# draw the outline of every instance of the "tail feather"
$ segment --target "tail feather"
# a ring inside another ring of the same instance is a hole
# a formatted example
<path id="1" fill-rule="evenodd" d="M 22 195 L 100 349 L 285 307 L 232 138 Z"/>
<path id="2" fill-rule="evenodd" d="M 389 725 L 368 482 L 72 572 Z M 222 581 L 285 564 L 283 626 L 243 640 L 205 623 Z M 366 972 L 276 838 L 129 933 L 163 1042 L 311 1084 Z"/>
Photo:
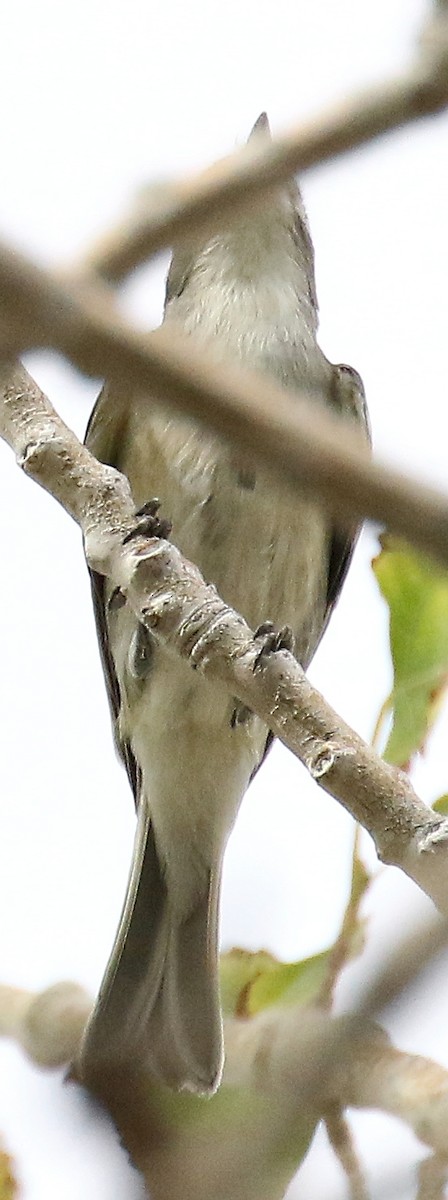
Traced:
<path id="1" fill-rule="evenodd" d="M 223 1055 L 218 973 L 218 916 L 220 871 L 210 872 L 207 887 L 186 919 L 181 922 L 171 908 L 168 889 L 158 857 L 152 825 L 144 801 L 140 806 L 133 861 L 126 899 L 116 938 L 96 1005 L 86 1031 L 81 1054 L 81 1071 L 87 1080 L 91 1069 L 115 1066 L 122 1063 L 151 1071 L 170 1086 L 203 1093 L 215 1091 L 220 1079 Z"/>
<path id="2" fill-rule="evenodd" d="M 189 1080 L 194 1081 L 194 1090 L 213 1091 L 218 1085 L 222 1070 L 223 1050 L 218 971 L 218 915 L 220 880 L 220 870 L 209 874 L 207 890 L 198 900 L 188 919 L 181 923 L 172 922 L 162 987 L 158 1000 L 163 1012 L 163 1021 L 166 1035 L 174 1037 L 179 1060 L 183 1061 L 186 1072 L 185 1086 L 191 1086 Z"/>

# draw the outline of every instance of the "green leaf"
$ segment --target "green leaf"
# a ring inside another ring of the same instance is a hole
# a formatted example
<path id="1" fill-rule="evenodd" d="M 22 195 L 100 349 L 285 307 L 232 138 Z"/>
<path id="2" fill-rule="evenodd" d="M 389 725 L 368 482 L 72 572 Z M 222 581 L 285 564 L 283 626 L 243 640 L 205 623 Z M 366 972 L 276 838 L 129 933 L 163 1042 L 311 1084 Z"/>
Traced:
<path id="1" fill-rule="evenodd" d="M 221 991 L 223 1011 L 226 1016 L 251 1017 L 265 1008 L 279 1004 L 313 1005 L 320 1002 L 322 991 L 329 975 L 334 949 L 332 945 L 328 949 L 307 958 L 293 962 L 281 962 L 266 952 L 253 953 L 239 949 L 234 949 L 221 956 Z M 349 959 L 360 953 L 364 944 L 364 922 L 355 916 L 350 928 L 344 929 L 344 949 L 339 966 L 340 970 Z"/>
<path id="2" fill-rule="evenodd" d="M 310 1004 L 316 1000 L 325 976 L 330 949 L 309 958 L 295 962 L 283 963 L 265 951 L 254 953 L 239 949 L 234 949 L 221 956 L 221 989 L 223 1010 L 226 1015 L 250 1017 L 265 1008 L 278 1003 L 291 1003 Z"/>
<path id="3" fill-rule="evenodd" d="M 448 683 L 448 575 L 427 559 L 411 550 L 403 543 L 386 536 L 381 539 L 382 549 L 372 564 L 381 592 L 389 607 L 390 619 L 390 643 L 394 674 L 394 683 L 388 709 L 393 712 L 393 725 L 383 756 L 390 762 L 405 767 L 413 755 L 424 749 L 425 742 L 438 714 L 440 703 Z"/>
<path id="4" fill-rule="evenodd" d="M 250 1016 L 249 998 L 251 988 L 256 979 L 275 970 L 281 965 L 275 957 L 266 951 L 252 952 L 238 948 L 234 948 L 221 956 L 220 963 L 221 999 L 224 1016 Z"/>
<path id="5" fill-rule="evenodd" d="M 433 810 L 444 816 L 448 816 L 448 794 L 443 794 L 439 799 L 434 802 L 432 806 Z"/>
<path id="6" fill-rule="evenodd" d="M 312 957 L 293 963 L 277 963 L 275 968 L 258 975 L 254 981 L 249 993 L 249 1015 L 254 1014 L 269 1006 L 286 1003 L 308 1005 L 316 1001 L 326 976 L 328 958 L 330 951 L 326 950 Z"/>

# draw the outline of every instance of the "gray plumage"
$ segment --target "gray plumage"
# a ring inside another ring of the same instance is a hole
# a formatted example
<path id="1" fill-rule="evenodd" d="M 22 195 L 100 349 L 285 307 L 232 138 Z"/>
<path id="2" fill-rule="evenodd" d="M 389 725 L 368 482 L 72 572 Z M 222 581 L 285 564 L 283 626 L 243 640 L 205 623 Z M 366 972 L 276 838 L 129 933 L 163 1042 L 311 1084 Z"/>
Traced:
<path id="1" fill-rule="evenodd" d="M 136 845 L 126 902 L 96 1009 L 87 1031 L 83 1052 L 85 1061 L 129 1062 L 152 1071 L 170 1086 L 211 1093 L 219 1083 L 223 1056 L 218 973 L 219 888 L 224 849 L 242 798 L 265 753 L 270 735 L 261 720 L 246 711 L 235 721 L 235 700 L 222 688 L 196 675 L 186 662 L 172 658 L 140 626 L 127 605 L 114 605 L 110 582 L 92 574 L 92 586 L 100 646 L 119 752 L 125 762 L 138 810 Z M 105 387 L 92 414 L 85 442 L 99 459 L 127 473 L 137 508 L 154 496 L 161 497 L 163 514 L 173 520 L 173 541 L 253 628 L 268 620 L 293 628 L 298 660 L 307 669 L 342 586 L 358 530 L 335 531 L 327 514 L 309 499 L 294 493 L 264 469 L 187 418 L 174 417 L 120 382 Z M 313 249 L 298 187 L 290 183 L 209 236 L 191 236 L 174 253 L 168 277 L 164 321 L 175 322 L 219 361 L 240 362 L 291 388 L 303 389 L 367 429 L 363 386 L 355 370 L 330 364 L 316 342 L 317 318 Z M 265 118 L 254 128 L 258 137 L 269 132 Z"/>

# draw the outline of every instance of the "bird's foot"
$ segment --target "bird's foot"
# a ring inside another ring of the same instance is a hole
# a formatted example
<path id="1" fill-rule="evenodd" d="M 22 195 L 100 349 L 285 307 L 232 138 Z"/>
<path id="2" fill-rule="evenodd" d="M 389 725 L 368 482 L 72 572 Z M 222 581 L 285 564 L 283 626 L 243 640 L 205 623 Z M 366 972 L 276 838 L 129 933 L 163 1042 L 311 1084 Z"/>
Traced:
<path id="1" fill-rule="evenodd" d="M 247 724 L 254 714 L 248 706 L 238 702 L 232 712 L 230 724 L 232 729 Z"/>
<path id="2" fill-rule="evenodd" d="M 257 628 L 254 635 L 256 640 L 261 642 L 261 647 L 255 658 L 253 668 L 254 671 L 262 667 L 264 661 L 268 655 L 284 650 L 294 652 L 295 639 L 291 628 L 286 625 L 277 630 L 272 622 L 266 621 Z"/>
<path id="3" fill-rule="evenodd" d="M 294 651 L 295 639 L 291 628 L 286 625 L 277 630 L 272 622 L 266 621 L 256 629 L 254 636 L 261 644 L 253 665 L 254 672 L 262 667 L 266 658 L 271 654 L 283 650 Z M 233 710 L 230 725 L 234 728 L 247 724 L 253 715 L 252 710 L 243 703 L 238 703 Z"/>
<path id="4" fill-rule="evenodd" d="M 172 528 L 172 522 L 168 519 L 163 518 L 158 515 L 160 507 L 160 500 L 155 497 L 144 504 L 140 509 L 136 511 L 136 522 L 134 528 L 123 538 L 123 544 L 126 544 L 138 536 L 161 538 L 168 538 Z"/>

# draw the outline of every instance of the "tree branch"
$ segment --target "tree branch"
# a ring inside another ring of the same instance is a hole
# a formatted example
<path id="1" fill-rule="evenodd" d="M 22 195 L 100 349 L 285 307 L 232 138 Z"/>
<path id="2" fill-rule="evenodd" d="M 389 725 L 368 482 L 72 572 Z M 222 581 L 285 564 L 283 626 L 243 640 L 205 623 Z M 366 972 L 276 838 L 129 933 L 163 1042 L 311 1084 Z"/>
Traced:
<path id="1" fill-rule="evenodd" d="M 254 141 L 186 183 L 184 180 L 150 189 L 143 195 L 125 223 L 113 230 L 87 255 L 82 267 L 88 273 L 93 272 L 110 282 L 119 283 L 133 269 L 162 249 L 192 232 L 215 226 L 260 199 L 260 195 L 296 174 L 364 145 L 377 137 L 441 110 L 448 105 L 448 16 L 441 11 L 430 18 L 423 30 L 418 57 L 406 72 L 379 87 L 362 92 L 319 116 L 271 142 Z"/>
<path id="2" fill-rule="evenodd" d="M 319 1117 L 338 1107 L 373 1108 L 393 1114 L 405 1121 L 425 1145 L 445 1157 L 448 1120 L 448 1072 L 431 1060 L 397 1051 L 380 1028 L 360 1018 L 334 1018 L 318 1010 L 303 1005 L 272 1007 L 249 1019 L 228 1018 L 225 1029 L 226 1057 L 221 1091 L 206 1103 L 188 1098 L 190 1107 L 187 1125 L 183 1119 L 185 1096 L 168 1093 L 150 1077 L 122 1073 L 101 1083 L 101 1094 L 134 1160 L 144 1175 L 152 1196 L 207 1200 L 211 1194 L 222 1199 L 236 1193 L 246 1200 L 283 1195 L 288 1181 L 301 1160 Z M 67 981 L 37 994 L 0 986 L 0 1035 L 14 1038 L 37 1065 L 50 1069 L 77 1060 L 92 1001 L 80 986 Z M 353 1180 L 356 1171 L 347 1145 L 342 1149 Z M 244 1121 L 237 1095 L 244 1095 Z M 357 1197 L 364 1194 L 358 1177 Z"/>
<path id="3" fill-rule="evenodd" d="M 123 377 L 128 388 L 141 388 L 156 400 L 192 416 L 272 468 L 328 508 L 336 519 L 349 520 L 366 516 L 383 523 L 448 566 L 448 496 L 368 460 L 366 447 L 352 427 L 327 411 L 315 400 L 281 388 L 257 373 L 217 366 L 203 351 L 199 351 L 179 332 L 163 328 L 146 336 L 133 331 L 118 314 L 108 289 L 95 286 L 69 287 L 7 247 L 0 245 L 0 338 L 4 335 L 3 358 L 40 344 L 58 349 L 84 372 L 107 378 Z"/>
<path id="4" fill-rule="evenodd" d="M 33 1062 L 42 1067 L 53 1068 L 72 1061 L 78 1052 L 84 1029 L 92 1008 L 92 1001 L 82 987 L 73 982 L 61 982 L 37 993 L 0 984 L 0 1037 L 10 1038 L 17 1042 Z"/>
<path id="5" fill-rule="evenodd" d="M 350 1126 L 338 1102 L 325 1107 L 324 1113 L 325 1125 L 330 1144 L 347 1178 L 350 1200 L 370 1200 L 366 1184 L 356 1150 Z"/>
<path id="6" fill-rule="evenodd" d="M 416 1200 L 445 1200 L 446 1196 L 446 1186 L 448 1182 L 448 1165 L 446 1155 L 446 1144 L 444 1150 L 439 1154 L 436 1153 L 425 1160 L 420 1164 L 418 1186 L 418 1191 L 416 1195 Z"/>
<path id="7" fill-rule="evenodd" d="M 0 370 L 0 394 L 4 394 L 0 412 L 0 434 L 12 446 L 24 471 L 54 495 L 81 526 L 89 564 L 112 580 L 125 594 L 137 617 L 171 652 L 182 655 L 203 674 L 221 683 L 261 718 L 305 765 L 313 778 L 334 797 L 372 834 L 381 861 L 398 865 L 448 914 L 448 821 L 425 806 L 416 795 L 407 776 L 381 759 L 330 707 L 309 682 L 296 660 L 287 651 L 271 655 L 261 669 L 254 669 L 259 647 L 245 621 L 221 601 L 214 587 L 205 584 L 197 568 L 182 558 L 176 547 L 163 540 L 137 538 L 123 546 L 123 535 L 134 527 L 134 508 L 127 479 L 96 461 L 58 417 L 49 402 L 24 369 L 5 364 Z"/>
<path id="8" fill-rule="evenodd" d="M 422 1142 L 436 1151 L 446 1154 L 448 1123 L 448 1072 L 436 1062 L 421 1056 L 404 1053 L 395 1049 L 384 1032 L 377 1027 L 366 1027 L 365 1034 L 356 1044 L 356 1052 L 345 1062 L 340 1061 L 333 1073 L 330 1088 L 341 1107 L 373 1108 L 398 1116 L 406 1122 Z"/>

